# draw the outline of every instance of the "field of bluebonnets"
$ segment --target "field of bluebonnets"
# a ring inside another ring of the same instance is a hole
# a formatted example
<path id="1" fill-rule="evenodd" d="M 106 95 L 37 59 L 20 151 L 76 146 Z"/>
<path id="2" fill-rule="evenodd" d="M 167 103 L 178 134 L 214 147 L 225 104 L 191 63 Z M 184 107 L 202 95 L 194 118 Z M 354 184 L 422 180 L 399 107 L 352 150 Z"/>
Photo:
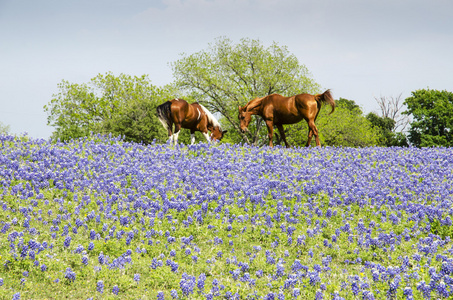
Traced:
<path id="1" fill-rule="evenodd" d="M 453 150 L 448 148 L 294 148 L 290 149 L 221 144 L 217 145 L 200 144 L 189 146 L 148 145 L 128 143 L 116 138 L 94 137 L 62 143 L 0 135 L 1 144 L 0 163 L 0 299 L 9 299 L 323 299 L 446 299 L 453 295 L 453 254 L 452 234 Z"/>

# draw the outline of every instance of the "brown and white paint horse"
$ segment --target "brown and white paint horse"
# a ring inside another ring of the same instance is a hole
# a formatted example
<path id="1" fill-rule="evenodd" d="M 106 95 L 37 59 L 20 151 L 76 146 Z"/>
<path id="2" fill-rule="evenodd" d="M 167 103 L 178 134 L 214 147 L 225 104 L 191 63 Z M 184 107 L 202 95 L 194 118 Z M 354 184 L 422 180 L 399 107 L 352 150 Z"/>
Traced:
<path id="1" fill-rule="evenodd" d="M 313 135 L 315 136 L 316 144 L 320 148 L 320 143 L 318 135 L 318 130 L 315 124 L 315 121 L 319 113 L 322 103 L 329 104 L 332 108 L 330 114 L 335 110 L 335 102 L 329 90 L 327 90 L 323 93 L 314 95 L 308 94 L 301 94 L 290 97 L 286 97 L 276 94 L 269 95 L 262 98 L 256 98 L 248 102 L 244 107 L 239 106 L 239 111 L 238 118 L 240 122 L 240 128 L 242 132 L 246 131 L 251 119 L 251 115 L 260 115 L 266 123 L 268 131 L 269 142 L 269 146 L 272 147 L 273 127 L 275 125 L 279 131 L 282 138 L 286 146 L 289 147 L 283 128 L 283 124 L 292 124 L 300 122 L 303 118 L 308 123 L 309 131 L 306 146 L 309 146 Z"/>
<path id="2" fill-rule="evenodd" d="M 194 103 L 190 104 L 184 100 L 176 98 L 162 104 L 157 107 L 157 114 L 160 121 L 164 127 L 168 131 L 169 141 L 176 145 L 178 141 L 179 133 L 182 127 L 191 130 L 191 144 L 195 144 L 195 131 L 200 131 L 204 136 L 208 142 L 220 141 L 223 137 L 223 135 L 228 131 L 223 131 L 218 121 L 205 107 L 198 103 Z M 211 135 L 208 134 L 208 130 L 211 131 Z M 174 132 L 173 129 L 173 123 L 174 125 Z"/>

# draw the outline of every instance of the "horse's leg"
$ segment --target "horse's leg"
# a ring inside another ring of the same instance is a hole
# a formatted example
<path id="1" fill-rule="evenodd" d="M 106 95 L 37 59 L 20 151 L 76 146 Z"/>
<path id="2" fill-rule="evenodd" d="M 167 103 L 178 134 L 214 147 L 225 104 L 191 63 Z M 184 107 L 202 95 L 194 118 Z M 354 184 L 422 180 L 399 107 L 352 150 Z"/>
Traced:
<path id="1" fill-rule="evenodd" d="M 193 131 L 191 131 L 191 144 L 192 146 L 195 142 L 195 132 Z"/>
<path id="2" fill-rule="evenodd" d="M 308 137 L 306 145 L 306 147 L 309 147 L 310 144 L 312 139 L 313 133 L 313 132 L 309 127 Z"/>
<path id="3" fill-rule="evenodd" d="M 173 140 L 173 134 L 172 130 L 173 124 L 170 124 L 172 125 L 168 127 L 168 134 L 169 140 L 168 138 L 167 143 L 170 142 L 170 144 Z"/>
<path id="4" fill-rule="evenodd" d="M 310 135 L 314 135 L 315 137 L 316 145 L 319 147 L 321 147 L 317 128 L 314 122 L 314 120 L 310 120 L 308 123 L 309 129 L 310 127 L 309 137 L 309 141 L 311 141 L 311 137 Z M 308 141 L 307 143 L 307 147 L 309 145 Z"/>
<path id="5" fill-rule="evenodd" d="M 271 120 L 267 120 L 266 123 L 268 131 L 269 143 L 269 147 L 273 147 L 273 140 L 272 142 L 273 136 L 273 121 Z"/>
<path id="6" fill-rule="evenodd" d="M 175 131 L 173 135 L 173 141 L 174 145 L 177 145 L 178 141 L 178 137 L 181 129 L 181 125 L 175 124 Z"/>
<path id="7" fill-rule="evenodd" d="M 203 135 L 209 144 L 211 141 L 211 140 L 208 132 L 202 132 Z"/>
<path id="8" fill-rule="evenodd" d="M 285 133 L 284 130 L 283 125 L 277 125 L 277 127 L 281 136 L 281 137 L 283 140 L 285 144 L 286 148 L 289 148 L 289 145 L 286 139 Z"/>

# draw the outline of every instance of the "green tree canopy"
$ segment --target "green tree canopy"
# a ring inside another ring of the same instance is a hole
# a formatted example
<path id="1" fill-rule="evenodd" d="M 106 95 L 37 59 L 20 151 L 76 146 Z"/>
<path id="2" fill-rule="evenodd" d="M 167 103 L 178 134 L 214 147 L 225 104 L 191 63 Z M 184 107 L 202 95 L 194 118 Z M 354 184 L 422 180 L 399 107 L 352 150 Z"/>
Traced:
<path id="1" fill-rule="evenodd" d="M 408 139 L 415 146 L 420 147 L 443 146 L 453 146 L 453 92 L 424 89 L 412 92 L 412 96 L 405 99 L 404 103 L 407 107 L 407 111 L 402 112 L 407 115 L 412 115 L 413 120 L 410 124 Z"/>
<path id="2" fill-rule="evenodd" d="M 237 116 L 238 106 L 242 106 L 252 99 L 275 93 L 286 95 L 295 95 L 303 92 L 314 93 L 319 90 L 319 85 L 315 83 L 306 67 L 299 63 L 298 59 L 288 51 L 287 47 L 281 46 L 275 43 L 268 47 L 263 46 L 259 40 L 243 39 L 237 45 L 227 38 L 220 38 L 207 49 L 190 55 L 183 54 L 182 58 L 171 64 L 176 84 L 195 99 L 201 102 L 214 113 L 219 113 L 224 127 L 229 130 L 226 141 L 235 142 L 245 141 L 254 144 L 260 144 L 259 140 L 265 140 L 267 135 L 262 119 L 258 117 L 249 125 L 250 133 L 244 134 L 240 132 L 239 123 Z"/>
<path id="3" fill-rule="evenodd" d="M 141 142 L 150 142 L 154 139 L 161 141 L 166 140 L 166 133 L 160 124 L 155 113 L 155 108 L 161 103 L 171 97 L 169 88 L 162 89 L 152 85 L 146 75 L 139 77 L 122 74 L 116 76 L 111 73 L 97 75 L 88 83 L 78 84 L 69 82 L 64 80 L 58 85 L 59 91 L 44 108 L 48 115 L 48 124 L 56 129 L 51 137 L 65 140 L 89 135 L 91 133 L 112 133 L 124 136 L 126 140 Z"/>
<path id="4" fill-rule="evenodd" d="M 380 145 L 389 147 L 394 146 L 408 146 L 407 139 L 403 133 L 399 132 L 394 132 L 395 124 L 396 126 L 396 121 L 388 117 L 381 117 L 372 112 L 366 115 L 367 120 L 371 123 L 374 128 L 380 131 L 381 139 L 379 143 Z"/>

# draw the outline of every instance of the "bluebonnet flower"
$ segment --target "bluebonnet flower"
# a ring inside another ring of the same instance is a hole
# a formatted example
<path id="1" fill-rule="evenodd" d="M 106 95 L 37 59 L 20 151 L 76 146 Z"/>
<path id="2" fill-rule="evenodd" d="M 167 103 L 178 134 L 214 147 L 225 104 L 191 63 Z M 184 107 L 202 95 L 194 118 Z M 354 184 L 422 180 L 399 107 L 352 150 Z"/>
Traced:
<path id="1" fill-rule="evenodd" d="M 83 246 L 79 244 L 76 249 L 75 252 L 76 253 L 82 253 L 84 251 L 84 247 Z"/>
<path id="2" fill-rule="evenodd" d="M 118 285 L 114 285 L 116 286 L 113 286 L 112 291 L 113 294 L 118 295 L 119 291 L 119 289 Z"/>
<path id="3" fill-rule="evenodd" d="M 199 277 L 197 283 L 197 287 L 199 291 L 200 292 L 204 291 L 205 285 L 206 276 L 203 272 Z"/>
<path id="4" fill-rule="evenodd" d="M 236 269 L 232 271 L 229 272 L 231 273 L 234 280 L 237 280 L 240 274 L 240 269 Z"/>
<path id="5" fill-rule="evenodd" d="M 164 293 L 161 291 L 160 290 L 157 294 L 157 299 L 160 300 L 164 300 Z"/>
<path id="6" fill-rule="evenodd" d="M 139 283 L 140 281 L 140 274 L 136 273 L 135 275 L 134 273 L 134 278 L 133 278 L 136 283 Z"/>
<path id="7" fill-rule="evenodd" d="M 41 271 L 44 272 L 47 270 L 47 266 L 44 264 L 42 264 L 41 267 Z"/>
<path id="8" fill-rule="evenodd" d="M 71 268 L 67 268 L 65 274 L 65 278 L 66 278 L 70 281 L 74 282 L 76 280 L 76 276 L 75 272 L 73 272 Z"/>
<path id="9" fill-rule="evenodd" d="M 92 240 L 96 239 L 96 234 L 95 230 L 91 229 L 90 231 L 89 238 Z"/>
<path id="10" fill-rule="evenodd" d="M 406 296 L 406 299 L 412 299 L 413 293 L 411 288 L 409 287 L 405 287 L 403 291 L 403 295 Z"/>
<path id="11" fill-rule="evenodd" d="M 351 285 L 351 289 L 352 293 L 356 296 L 359 294 L 360 290 L 360 289 L 357 282 L 353 282 Z"/>
<path id="12" fill-rule="evenodd" d="M 316 272 L 310 272 L 308 273 L 309 279 L 309 283 L 313 286 L 317 284 L 321 280 L 318 273 Z"/>
<path id="13" fill-rule="evenodd" d="M 102 264 L 100 265 L 104 264 L 104 256 L 103 251 L 101 251 L 98 256 L 98 260 L 99 264 Z"/>
<path id="14" fill-rule="evenodd" d="M 12 300 L 20 300 L 21 297 L 19 291 L 17 294 L 16 292 L 13 296 Z"/>
<path id="15" fill-rule="evenodd" d="M 271 256 L 266 256 L 266 263 L 271 264 L 275 264 L 275 259 Z"/>
<path id="16" fill-rule="evenodd" d="M 156 258 L 153 258 L 152 260 L 151 267 L 152 269 L 156 269 L 162 265 L 162 262 Z"/>
<path id="17" fill-rule="evenodd" d="M 173 289 L 173 291 L 172 289 L 170 293 L 172 298 L 173 299 L 179 299 L 178 293 L 177 291 Z"/>
<path id="18" fill-rule="evenodd" d="M 68 248 L 70 246 L 71 240 L 72 239 L 71 236 L 67 235 L 64 241 L 64 247 Z"/>
<path id="19" fill-rule="evenodd" d="M 322 300 L 323 298 L 323 294 L 321 290 L 317 290 L 315 296 L 315 300 Z"/>
<path id="20" fill-rule="evenodd" d="M 166 265 L 171 267 L 171 271 L 173 272 L 177 272 L 179 265 L 175 262 L 169 259 L 167 259 L 166 264 Z"/>
<path id="21" fill-rule="evenodd" d="M 440 296 L 444 298 L 448 298 L 450 294 L 450 293 L 447 288 L 446 284 L 444 282 L 440 282 L 437 286 L 437 291 Z"/>
<path id="22" fill-rule="evenodd" d="M 99 293 L 103 293 L 104 289 L 104 282 L 101 280 L 99 280 L 96 285 L 96 289 Z"/>
<path id="23" fill-rule="evenodd" d="M 284 271 L 284 266 L 282 264 L 278 263 L 276 267 L 276 275 L 277 277 L 281 277 L 284 276 L 285 272 Z"/>
<path id="24" fill-rule="evenodd" d="M 184 296 L 188 296 L 193 293 L 194 285 L 195 287 L 195 282 L 196 280 L 194 276 L 187 275 L 186 273 L 183 273 L 182 278 L 180 282 L 180 287 Z"/>

